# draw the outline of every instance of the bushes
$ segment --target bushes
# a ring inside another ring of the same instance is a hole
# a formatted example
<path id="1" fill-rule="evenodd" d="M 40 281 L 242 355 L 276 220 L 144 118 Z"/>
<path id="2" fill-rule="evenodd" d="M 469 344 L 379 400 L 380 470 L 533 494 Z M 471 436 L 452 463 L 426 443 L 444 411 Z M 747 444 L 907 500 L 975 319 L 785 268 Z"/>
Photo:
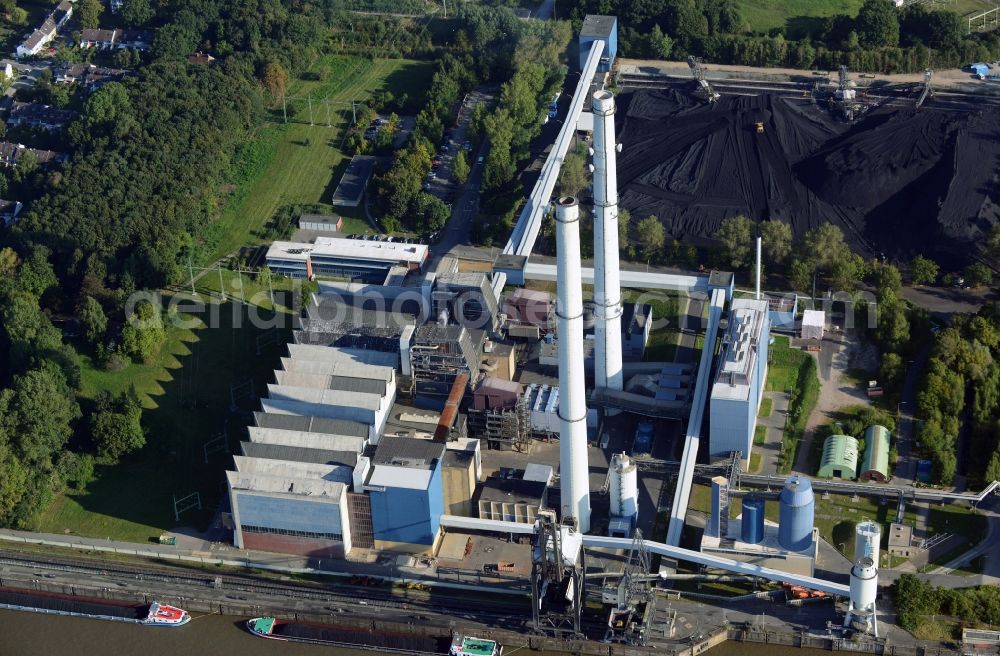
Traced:
<path id="1" fill-rule="evenodd" d="M 939 614 L 950 615 L 960 621 L 977 625 L 982 624 L 995 625 L 1000 624 L 1000 588 L 993 586 L 983 586 L 953 590 L 936 587 L 929 583 L 922 581 L 912 574 L 903 574 L 891 588 L 897 613 L 897 619 L 901 627 L 911 632 L 917 630 L 927 615 Z"/>

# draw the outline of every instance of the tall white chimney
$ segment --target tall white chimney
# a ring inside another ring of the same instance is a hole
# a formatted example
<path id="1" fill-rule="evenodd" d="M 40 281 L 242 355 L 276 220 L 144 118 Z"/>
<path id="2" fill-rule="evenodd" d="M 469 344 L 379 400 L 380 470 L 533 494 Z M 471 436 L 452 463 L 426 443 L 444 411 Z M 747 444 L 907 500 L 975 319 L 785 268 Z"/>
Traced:
<path id="1" fill-rule="evenodd" d="M 756 290 L 755 299 L 760 301 L 761 297 L 762 251 L 762 239 L 758 236 L 756 239 Z"/>
<path id="2" fill-rule="evenodd" d="M 615 99 L 612 93 L 606 90 L 594 92 L 592 99 L 592 109 L 594 116 L 593 149 L 594 171 L 594 247 L 595 387 L 623 390 L 621 327 L 622 311 L 619 260 L 617 176 L 616 167 Z"/>
<path id="3" fill-rule="evenodd" d="M 575 197 L 567 196 L 559 199 L 556 207 L 557 270 L 557 305 L 556 309 L 559 352 L 559 376 L 560 394 L 558 412 L 560 420 L 560 469 L 562 517 L 575 519 L 578 529 L 585 534 L 590 528 L 589 467 L 587 451 L 587 413 L 584 380 L 582 279 L 581 269 L 578 202 Z"/>

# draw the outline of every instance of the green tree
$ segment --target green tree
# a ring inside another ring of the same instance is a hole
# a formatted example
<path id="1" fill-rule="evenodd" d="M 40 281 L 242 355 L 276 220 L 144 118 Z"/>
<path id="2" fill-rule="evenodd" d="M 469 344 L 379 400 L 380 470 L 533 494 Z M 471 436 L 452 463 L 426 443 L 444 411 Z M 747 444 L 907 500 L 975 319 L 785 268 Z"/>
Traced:
<path id="1" fill-rule="evenodd" d="M 845 257 L 848 251 L 841 229 L 832 223 L 824 223 L 806 233 L 803 239 L 800 256 L 802 260 L 808 263 L 814 270 L 829 271 L 837 261 Z"/>
<path id="2" fill-rule="evenodd" d="M 753 251 L 752 238 L 753 225 L 749 218 L 741 215 L 723 220 L 717 233 L 717 238 L 722 244 L 722 257 L 726 264 L 736 269 L 740 269 L 751 262 L 751 255 Z"/>
<path id="3" fill-rule="evenodd" d="M 90 423 L 92 439 L 97 447 L 98 455 L 104 462 L 117 462 L 122 456 L 140 449 L 145 443 L 145 434 L 141 425 L 141 407 L 137 402 L 131 403 L 126 400 L 120 400 L 113 404 L 118 408 L 97 411 L 91 417 Z"/>
<path id="4" fill-rule="evenodd" d="M 471 172 L 470 166 L 464 150 L 460 150 L 454 159 L 453 168 L 452 167 L 454 181 L 459 184 L 465 184 Z"/>
<path id="5" fill-rule="evenodd" d="M 796 258 L 792 262 L 789 268 L 789 275 L 790 281 L 794 289 L 808 294 L 812 284 L 815 269 L 811 264 L 804 260 Z"/>
<path id="6" fill-rule="evenodd" d="M 104 337 L 107 327 L 107 318 L 102 307 L 99 302 L 92 297 L 86 296 L 82 301 L 77 312 L 78 319 L 83 330 L 85 339 L 92 346 L 96 346 Z"/>
<path id="7" fill-rule="evenodd" d="M 122 333 L 121 348 L 125 354 L 139 361 L 149 363 L 154 360 L 165 338 L 165 332 L 159 309 L 148 301 L 140 301 L 136 306 L 135 311 L 128 319 Z"/>
<path id="8" fill-rule="evenodd" d="M 932 260 L 921 255 L 917 255 L 911 262 L 911 276 L 914 284 L 919 285 L 933 285 L 936 281 L 939 271 L 939 267 L 937 263 Z"/>
<path id="9" fill-rule="evenodd" d="M 586 146 L 582 146 L 574 151 L 567 154 L 561 167 L 557 184 L 560 195 L 576 195 L 588 185 L 589 180 L 586 157 Z"/>
<path id="10" fill-rule="evenodd" d="M 643 254 L 647 259 L 655 260 L 661 252 L 665 243 L 665 231 L 663 225 L 655 215 L 651 215 L 640 221 L 637 226 L 638 241 L 641 246 Z"/>
<path id="11" fill-rule="evenodd" d="M 856 23 L 861 45 L 868 48 L 895 47 L 899 45 L 900 29 L 898 11 L 890 0 L 865 0 L 857 16 Z"/>
<path id="12" fill-rule="evenodd" d="M 898 354 L 890 352 L 883 355 L 880 370 L 880 375 L 884 384 L 892 386 L 896 385 L 902 382 L 904 371 L 903 358 Z"/>
<path id="13" fill-rule="evenodd" d="M 996 261 L 1000 261 L 1000 222 L 996 222 L 991 226 L 984 244 L 986 248 L 986 254 L 989 259 Z"/>
<path id="14" fill-rule="evenodd" d="M 631 260 L 635 258 L 635 247 L 630 241 L 630 230 L 631 214 L 626 208 L 619 208 L 618 225 L 618 230 L 619 248 L 620 252 L 627 254 Z"/>
<path id="15" fill-rule="evenodd" d="M 995 481 L 1000 480 L 1000 447 L 994 451 L 990 459 L 985 474 L 986 481 Z"/>
<path id="16" fill-rule="evenodd" d="M 0 285 L 5 280 L 12 278 L 19 266 L 20 260 L 16 252 L 8 246 L 0 250 Z"/>
<path id="17" fill-rule="evenodd" d="M 31 466 L 50 464 L 52 456 L 66 444 L 73 432 L 72 424 L 81 414 L 74 395 L 60 374 L 49 368 L 31 370 L 15 378 L 12 386 L 0 392 L 0 431 L 9 436 L 16 455 L 24 463 Z"/>
<path id="18" fill-rule="evenodd" d="M 284 97 L 287 86 L 289 76 L 287 70 L 279 62 L 270 62 L 264 66 L 262 77 L 262 81 L 266 89 L 273 99 Z"/>
<path id="19" fill-rule="evenodd" d="M 87 29 L 97 28 L 100 23 L 100 17 L 104 8 L 100 0 L 78 0 L 74 10 L 74 14 L 77 18 L 80 27 Z"/>
<path id="20" fill-rule="evenodd" d="M 149 0 L 123 0 L 121 15 L 124 22 L 129 26 L 136 27 L 145 25 L 154 17 L 154 11 Z"/>
<path id="21" fill-rule="evenodd" d="M 791 252 L 792 240 L 792 230 L 789 224 L 776 220 L 768 220 L 760 223 L 759 226 L 763 252 L 768 261 L 777 265 L 783 264 Z"/>
<path id="22" fill-rule="evenodd" d="M 966 284 L 972 287 L 989 286 L 993 280 L 992 271 L 984 264 L 980 262 L 975 262 L 966 268 L 964 274 Z"/>
<path id="23" fill-rule="evenodd" d="M 875 330 L 876 339 L 887 349 L 893 351 L 899 350 L 909 340 L 910 330 L 904 303 L 900 300 L 892 290 L 885 290 L 881 297 L 877 307 L 878 321 Z"/>
<path id="24" fill-rule="evenodd" d="M 873 271 L 873 281 L 877 291 L 881 294 L 884 290 L 890 290 L 898 294 L 902 287 L 902 276 L 897 268 L 889 264 L 878 264 Z"/>
<path id="25" fill-rule="evenodd" d="M 655 24 L 649 33 L 647 39 L 649 52 L 652 57 L 665 60 L 670 58 L 671 53 L 673 49 L 673 40 L 662 31 L 659 24 Z"/>

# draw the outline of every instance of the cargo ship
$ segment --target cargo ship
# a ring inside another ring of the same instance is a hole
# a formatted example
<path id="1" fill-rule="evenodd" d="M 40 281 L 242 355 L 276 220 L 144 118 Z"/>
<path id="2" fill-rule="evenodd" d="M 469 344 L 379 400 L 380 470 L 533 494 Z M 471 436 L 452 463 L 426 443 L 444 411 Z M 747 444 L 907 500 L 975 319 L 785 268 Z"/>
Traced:
<path id="1" fill-rule="evenodd" d="M 0 609 L 15 610 L 48 614 L 80 617 L 137 624 L 145 626 L 178 627 L 187 624 L 191 619 L 190 614 L 183 609 L 157 602 L 141 605 L 118 604 L 106 600 L 8 588 L 0 588 Z"/>
<path id="2" fill-rule="evenodd" d="M 405 633 L 360 631 L 357 628 L 286 621 L 270 617 L 260 617 L 248 620 L 246 624 L 248 630 L 254 635 L 268 639 L 318 644 L 410 656 L 438 656 L 446 652 L 451 642 L 450 636 L 424 636 Z"/>

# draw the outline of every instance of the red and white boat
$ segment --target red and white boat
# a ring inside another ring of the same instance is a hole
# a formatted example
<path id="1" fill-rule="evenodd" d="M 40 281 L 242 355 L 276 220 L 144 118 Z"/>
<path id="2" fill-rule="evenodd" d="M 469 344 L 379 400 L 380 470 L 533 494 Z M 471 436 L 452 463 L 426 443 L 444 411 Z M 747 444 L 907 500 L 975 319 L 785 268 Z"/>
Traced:
<path id="1" fill-rule="evenodd" d="M 185 610 L 172 606 L 154 602 L 150 605 L 147 617 L 139 622 L 147 626 L 154 626 L 177 627 L 182 626 L 191 620 L 190 614 Z"/>

